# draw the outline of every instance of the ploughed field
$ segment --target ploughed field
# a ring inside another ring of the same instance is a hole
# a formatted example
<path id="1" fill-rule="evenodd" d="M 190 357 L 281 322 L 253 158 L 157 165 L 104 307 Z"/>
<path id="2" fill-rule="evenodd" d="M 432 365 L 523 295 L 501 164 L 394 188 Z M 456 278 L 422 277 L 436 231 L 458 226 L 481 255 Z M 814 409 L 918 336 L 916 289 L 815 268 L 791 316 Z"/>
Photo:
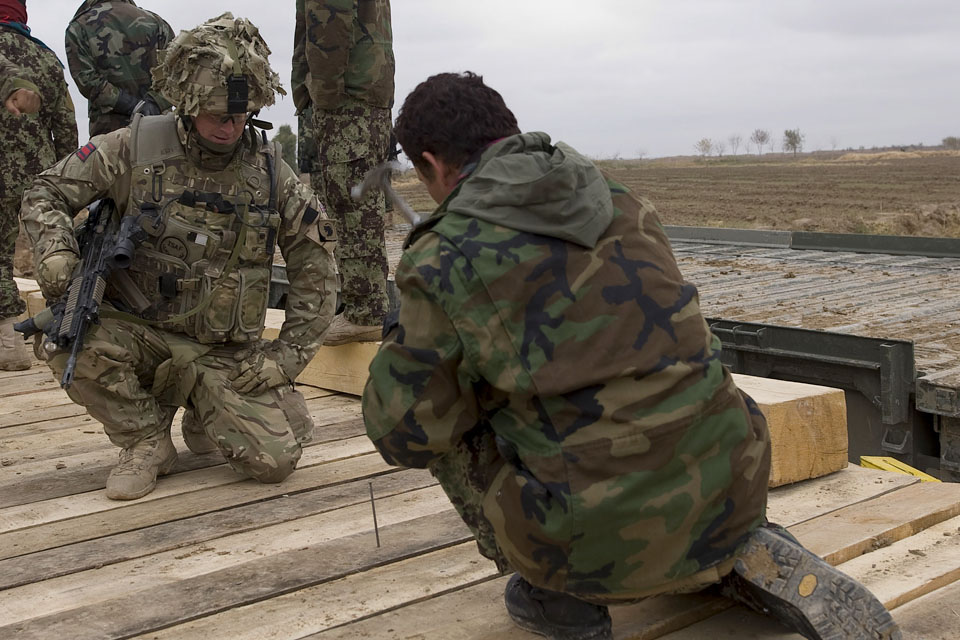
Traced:
<path id="1" fill-rule="evenodd" d="M 880 152 L 874 153 L 815 152 L 794 157 L 778 154 L 699 159 L 679 158 L 641 160 L 601 160 L 597 163 L 616 179 L 653 202 L 665 224 L 678 225 L 901 235 L 960 237 L 960 152 L 938 151 Z M 431 211 L 434 207 L 425 189 L 419 184 L 412 170 L 394 179 L 395 187 L 419 211 Z"/>

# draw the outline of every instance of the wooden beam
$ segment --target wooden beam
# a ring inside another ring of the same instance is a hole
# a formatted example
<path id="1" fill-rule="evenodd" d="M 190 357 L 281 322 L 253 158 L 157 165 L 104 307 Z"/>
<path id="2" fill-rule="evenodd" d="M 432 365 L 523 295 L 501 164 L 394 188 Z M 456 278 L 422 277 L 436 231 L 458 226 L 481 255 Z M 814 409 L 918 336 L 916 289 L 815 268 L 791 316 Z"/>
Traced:
<path id="1" fill-rule="evenodd" d="M 845 397 L 842 390 L 808 384 L 734 374 L 738 387 L 753 398 L 766 416 L 771 435 L 772 461 L 769 487 L 775 487 L 825 475 L 846 467 L 848 444 Z"/>

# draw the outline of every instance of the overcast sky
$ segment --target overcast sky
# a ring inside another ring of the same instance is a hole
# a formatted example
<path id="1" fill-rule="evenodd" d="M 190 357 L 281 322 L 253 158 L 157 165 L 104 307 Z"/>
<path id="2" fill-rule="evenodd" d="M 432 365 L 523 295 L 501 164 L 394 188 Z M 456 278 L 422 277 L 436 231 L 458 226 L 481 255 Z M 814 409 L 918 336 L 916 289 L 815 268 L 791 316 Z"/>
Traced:
<path id="1" fill-rule="evenodd" d="M 745 142 L 754 128 L 768 129 L 779 142 L 786 128 L 799 128 L 806 136 L 806 150 L 912 144 L 938 144 L 947 135 L 960 135 L 960 3 L 951 0 L 513 0 L 395 0 L 392 4 L 398 104 L 417 83 L 436 72 L 469 70 L 482 74 L 489 85 L 501 92 L 524 130 L 542 130 L 594 157 L 653 157 L 694 153 L 694 144 L 703 137 L 724 141 L 739 133 Z M 138 4 L 162 15 L 177 33 L 228 10 L 255 22 L 273 51 L 271 62 L 289 91 L 295 0 L 140 0 Z M 29 27 L 64 59 L 63 32 L 79 0 L 29 0 Z M 265 119 L 297 126 L 292 100 L 289 95 L 263 113 Z M 81 143 L 87 135 L 86 103 L 69 80 L 78 112 Z"/>

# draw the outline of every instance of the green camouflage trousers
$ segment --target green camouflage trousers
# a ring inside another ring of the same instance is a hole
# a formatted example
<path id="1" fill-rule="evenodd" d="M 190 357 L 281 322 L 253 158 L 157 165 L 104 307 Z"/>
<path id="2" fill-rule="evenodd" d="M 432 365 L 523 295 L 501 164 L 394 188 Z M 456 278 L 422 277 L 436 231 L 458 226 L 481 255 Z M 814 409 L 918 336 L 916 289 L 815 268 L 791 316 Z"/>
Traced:
<path id="1" fill-rule="evenodd" d="M 13 267 L 16 241 L 19 227 L 19 208 L 20 202 L 18 198 L 0 198 L 0 319 L 18 316 L 26 309 L 25 304 L 21 298 L 13 274 Z M 17 196 L 22 193 L 22 189 L 15 189 Z"/>
<path id="2" fill-rule="evenodd" d="M 351 188 L 360 183 L 369 170 L 386 160 L 391 127 L 390 109 L 373 107 L 357 101 L 347 101 L 344 105 L 333 110 L 314 109 L 313 114 L 320 171 L 311 174 L 311 185 L 337 225 L 338 243 L 336 253 L 341 275 L 341 298 L 347 320 L 360 325 L 381 325 L 389 308 L 386 285 L 388 268 L 384 235 L 385 225 L 384 195 L 380 192 L 371 192 L 363 201 L 355 202 L 350 195 Z"/>
<path id="3" fill-rule="evenodd" d="M 85 407 L 91 416 L 101 422 L 112 443 L 125 448 L 169 428 L 177 406 L 190 406 L 209 439 L 216 443 L 228 464 L 239 473 L 264 482 L 279 482 L 292 473 L 301 455 L 303 444 L 312 438 L 313 423 L 302 395 L 289 386 L 276 387 L 258 396 L 240 394 L 232 390 L 228 376 L 237 363 L 233 355 L 243 347 L 201 345 L 184 336 L 113 318 L 104 318 L 88 332 L 77 362 L 74 382 L 66 392 L 73 401 Z M 57 377 L 61 376 L 69 354 L 57 351 L 46 361 Z M 34 350 L 43 358 L 43 349 Z"/>

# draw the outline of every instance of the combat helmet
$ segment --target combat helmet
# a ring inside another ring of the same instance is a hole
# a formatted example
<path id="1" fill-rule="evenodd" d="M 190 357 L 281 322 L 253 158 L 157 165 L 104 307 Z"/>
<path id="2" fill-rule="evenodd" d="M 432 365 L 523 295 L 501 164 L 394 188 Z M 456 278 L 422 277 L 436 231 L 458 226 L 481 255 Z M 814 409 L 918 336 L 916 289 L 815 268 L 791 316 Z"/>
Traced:
<path id="1" fill-rule="evenodd" d="M 275 92 L 285 95 L 278 75 L 269 66 L 268 57 L 271 51 L 261 36 L 258 28 L 245 18 L 236 19 L 231 13 L 227 12 L 188 31 L 182 31 L 159 55 L 159 63 L 153 70 L 153 88 L 173 104 L 181 116 L 196 116 L 202 111 L 219 114 L 255 113 L 263 107 L 274 104 Z"/>

